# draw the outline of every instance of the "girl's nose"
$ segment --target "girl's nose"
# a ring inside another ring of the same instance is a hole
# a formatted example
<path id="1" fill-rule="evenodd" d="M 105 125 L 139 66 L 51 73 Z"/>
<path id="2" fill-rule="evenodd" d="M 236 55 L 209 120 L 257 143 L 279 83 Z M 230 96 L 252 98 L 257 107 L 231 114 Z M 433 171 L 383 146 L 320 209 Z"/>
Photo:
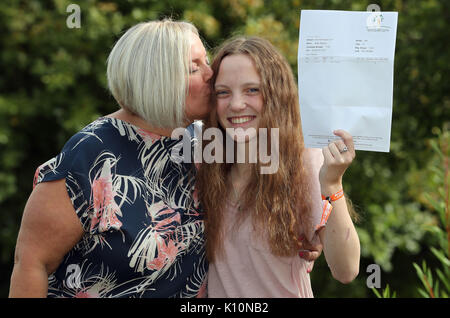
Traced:
<path id="1" fill-rule="evenodd" d="M 246 105 L 244 100 L 239 96 L 233 96 L 230 101 L 230 105 L 229 105 L 231 110 L 236 111 L 240 111 L 244 109 L 245 109 Z"/>

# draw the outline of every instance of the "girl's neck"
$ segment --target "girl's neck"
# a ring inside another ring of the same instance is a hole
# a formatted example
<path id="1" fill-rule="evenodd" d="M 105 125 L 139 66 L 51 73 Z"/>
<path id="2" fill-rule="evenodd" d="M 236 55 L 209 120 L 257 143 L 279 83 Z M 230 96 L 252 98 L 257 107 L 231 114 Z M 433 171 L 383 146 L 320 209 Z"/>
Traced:
<path id="1" fill-rule="evenodd" d="M 237 163 L 232 166 L 232 167 L 228 175 L 229 189 L 229 197 L 232 202 L 237 206 L 240 211 L 241 203 L 240 201 L 250 178 L 251 174 L 251 164 Z"/>
<path id="2" fill-rule="evenodd" d="M 236 188 L 243 188 L 250 178 L 251 174 L 252 164 L 246 163 L 237 163 L 232 166 L 232 167 L 230 171 L 230 177 L 231 181 Z"/>

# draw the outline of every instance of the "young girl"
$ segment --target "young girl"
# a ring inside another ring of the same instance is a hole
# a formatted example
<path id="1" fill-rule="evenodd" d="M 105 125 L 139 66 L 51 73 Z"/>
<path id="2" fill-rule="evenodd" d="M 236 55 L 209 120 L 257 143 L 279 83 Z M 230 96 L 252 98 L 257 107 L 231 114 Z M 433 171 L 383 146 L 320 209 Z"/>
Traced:
<path id="1" fill-rule="evenodd" d="M 340 138 L 322 149 L 304 149 L 298 103 L 297 89 L 290 66 L 279 52 L 266 40 L 259 38 L 247 38 L 239 37 L 226 42 L 219 50 L 212 65 L 214 74 L 211 80 L 214 93 L 214 108 L 204 128 L 217 127 L 228 137 L 234 140 L 235 158 L 246 158 L 246 162 L 236 161 L 227 164 L 226 151 L 230 151 L 222 141 L 224 163 L 201 164 L 197 179 L 199 198 L 206 212 L 207 256 L 210 262 L 208 278 L 208 297 L 312 297 L 307 261 L 297 256 L 303 239 L 313 243 L 322 243 L 325 256 L 333 277 L 343 283 L 350 283 L 359 272 L 360 247 L 359 240 L 343 195 L 342 176 L 356 155 L 351 135 L 342 130 L 333 132 Z M 279 134 L 274 146 L 269 142 L 267 147 L 278 152 L 278 161 L 274 173 L 260 173 L 265 165 L 257 156 L 256 163 L 250 159 L 251 149 L 261 149 L 260 143 L 264 142 L 259 128 L 266 128 L 268 137 L 275 128 Z M 255 139 L 258 143 L 259 148 L 249 147 Z M 321 201 L 320 193 L 328 200 Z"/>

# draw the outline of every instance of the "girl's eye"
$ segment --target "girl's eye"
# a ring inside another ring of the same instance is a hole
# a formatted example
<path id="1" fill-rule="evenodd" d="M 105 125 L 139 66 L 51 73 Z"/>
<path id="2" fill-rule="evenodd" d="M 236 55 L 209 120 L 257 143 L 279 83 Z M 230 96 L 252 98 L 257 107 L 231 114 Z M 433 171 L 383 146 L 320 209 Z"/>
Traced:
<path id="1" fill-rule="evenodd" d="M 221 97 L 225 96 L 227 93 L 227 91 L 216 91 L 216 96 Z"/>
<path id="2" fill-rule="evenodd" d="M 248 91 L 250 93 L 258 93 L 259 92 L 259 88 L 249 88 Z"/>

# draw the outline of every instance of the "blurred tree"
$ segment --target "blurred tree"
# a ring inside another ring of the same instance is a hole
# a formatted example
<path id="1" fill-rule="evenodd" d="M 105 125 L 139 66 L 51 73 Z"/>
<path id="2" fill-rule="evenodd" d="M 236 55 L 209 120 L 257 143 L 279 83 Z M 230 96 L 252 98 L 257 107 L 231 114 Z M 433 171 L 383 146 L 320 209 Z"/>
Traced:
<path id="1" fill-rule="evenodd" d="M 383 1 L 329 0 L 287 0 L 283 1 L 253 0 L 173 0 L 169 1 L 141 0 L 102 1 L 98 0 L 71 1 L 67 0 L 5 0 L 0 3 L 0 143 L 0 205 L 2 213 L 0 224 L 0 295 L 7 295 L 15 243 L 23 209 L 32 186 L 32 179 L 36 167 L 58 153 L 68 138 L 74 133 L 99 116 L 115 111 L 118 107 L 107 91 L 106 78 L 106 59 L 114 43 L 127 28 L 139 22 L 170 16 L 175 19 L 185 19 L 194 22 L 209 48 L 213 48 L 235 33 L 263 36 L 273 42 L 287 58 L 296 74 L 300 9 L 365 10 L 370 3 L 377 2 L 383 11 L 399 11 L 395 64 L 394 103 L 390 153 L 358 152 L 356 161 L 345 177 L 345 188 L 363 218 L 357 228 L 361 239 L 362 253 L 360 276 L 351 284 L 345 287 L 333 280 L 322 257 L 311 274 L 316 297 L 372 297 L 373 293 L 365 285 L 367 265 L 373 263 L 381 264 L 384 277 L 389 277 L 390 286 L 402 296 L 419 296 L 409 284 L 416 281 L 415 273 L 404 266 L 433 256 L 424 252 L 435 242 L 426 235 L 422 224 L 432 223 L 433 219 L 423 200 L 418 199 L 417 192 L 425 179 L 412 176 L 414 172 L 429 164 L 432 157 L 427 148 L 427 140 L 432 137 L 432 131 L 450 119 L 450 82 L 445 79 L 450 70 L 449 28 L 450 2 L 443 0 L 387 0 Z M 66 24 L 67 14 L 66 9 L 70 3 L 77 3 L 81 9 L 81 28 L 69 29 Z"/>
<path id="2" fill-rule="evenodd" d="M 437 128 L 432 130 L 438 137 L 426 141 L 429 149 L 426 150 L 434 154 L 425 166 L 410 172 L 407 177 L 408 184 L 414 185 L 411 188 L 411 193 L 428 210 L 432 211 L 433 215 L 433 219 L 428 222 L 423 224 L 422 227 L 427 233 L 433 241 L 430 247 L 425 249 L 432 253 L 435 258 L 433 267 L 424 259 L 421 260 L 421 267 L 415 262 L 409 266 L 414 266 L 418 279 L 422 283 L 421 287 L 417 289 L 417 293 L 424 297 L 433 298 L 443 297 L 448 298 L 450 293 L 450 272 L 449 249 L 450 245 L 449 210 L 449 191 L 450 177 L 449 173 L 450 135 L 449 125 L 444 125 L 443 130 Z M 373 290 L 377 297 L 391 297 L 389 285 L 387 285 L 383 293 Z"/>

